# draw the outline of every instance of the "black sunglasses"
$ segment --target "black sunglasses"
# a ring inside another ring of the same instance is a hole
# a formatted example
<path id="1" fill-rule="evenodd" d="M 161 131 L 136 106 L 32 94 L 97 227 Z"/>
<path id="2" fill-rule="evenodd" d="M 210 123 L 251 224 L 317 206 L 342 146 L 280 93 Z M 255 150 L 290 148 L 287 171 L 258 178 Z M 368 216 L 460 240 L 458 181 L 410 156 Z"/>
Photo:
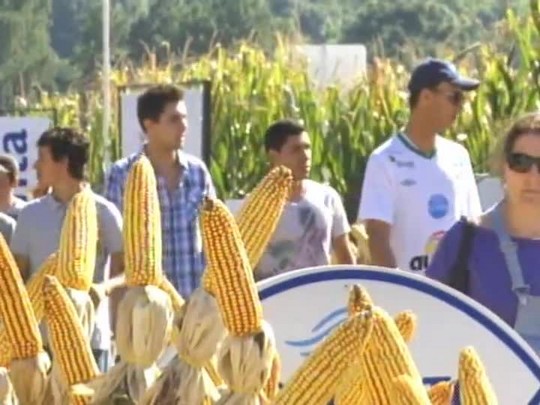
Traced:
<path id="1" fill-rule="evenodd" d="M 510 153 L 507 157 L 507 163 L 510 169 L 516 172 L 521 173 L 528 173 L 535 164 L 540 173 L 540 156 L 536 157 L 527 154 L 521 153 Z"/>
<path id="2" fill-rule="evenodd" d="M 462 104 L 465 99 L 465 96 L 463 92 L 458 90 L 454 91 L 447 91 L 439 89 L 435 89 L 431 91 L 433 91 L 437 93 L 442 94 L 448 101 L 454 105 L 458 106 Z"/>

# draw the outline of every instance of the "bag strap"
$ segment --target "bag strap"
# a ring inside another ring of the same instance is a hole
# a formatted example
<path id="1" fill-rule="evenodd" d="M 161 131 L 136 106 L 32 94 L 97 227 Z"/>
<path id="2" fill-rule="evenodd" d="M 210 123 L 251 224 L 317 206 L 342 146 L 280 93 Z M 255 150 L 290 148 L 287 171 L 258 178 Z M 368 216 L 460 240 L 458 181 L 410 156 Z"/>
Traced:
<path id="1" fill-rule="evenodd" d="M 468 263 L 472 247 L 475 230 L 475 224 L 469 221 L 464 216 L 460 220 L 464 222 L 464 227 L 456 261 L 450 274 L 450 279 L 448 285 L 461 292 L 467 295 L 469 288 L 469 268 Z"/>

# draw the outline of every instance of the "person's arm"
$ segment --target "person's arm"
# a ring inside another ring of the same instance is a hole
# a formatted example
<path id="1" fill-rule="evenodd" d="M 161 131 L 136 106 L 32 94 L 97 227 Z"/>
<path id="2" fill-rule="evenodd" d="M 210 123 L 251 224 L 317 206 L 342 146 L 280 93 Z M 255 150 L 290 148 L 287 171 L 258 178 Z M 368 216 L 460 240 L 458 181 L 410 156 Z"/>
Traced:
<path id="1" fill-rule="evenodd" d="M 30 237 L 29 235 L 32 230 L 32 225 L 30 224 L 24 209 L 20 213 L 13 233 L 9 245 L 20 272 L 22 278 L 25 283 L 30 278 Z"/>
<path id="2" fill-rule="evenodd" d="M 337 191 L 332 189 L 332 205 L 333 209 L 332 226 L 332 246 L 335 257 L 338 264 L 355 264 L 355 258 L 352 251 L 350 241 L 348 237 L 351 229 L 347 218 L 343 203 Z"/>
<path id="3" fill-rule="evenodd" d="M 390 243 L 391 226 L 394 220 L 395 207 L 394 198 L 394 190 L 393 183 L 384 164 L 380 161 L 381 157 L 373 154 L 368 161 L 364 178 L 360 203 L 359 214 L 359 221 L 364 222 L 368 238 L 368 242 L 372 265 L 394 268 L 398 267 L 397 265 L 394 253 L 391 248 Z"/>
<path id="4" fill-rule="evenodd" d="M 467 165 L 467 195 L 466 208 L 467 210 L 464 214 L 467 218 L 475 222 L 478 221 L 482 214 L 482 209 L 481 202 L 479 194 L 478 187 L 468 152 L 465 151 L 466 155 Z"/>

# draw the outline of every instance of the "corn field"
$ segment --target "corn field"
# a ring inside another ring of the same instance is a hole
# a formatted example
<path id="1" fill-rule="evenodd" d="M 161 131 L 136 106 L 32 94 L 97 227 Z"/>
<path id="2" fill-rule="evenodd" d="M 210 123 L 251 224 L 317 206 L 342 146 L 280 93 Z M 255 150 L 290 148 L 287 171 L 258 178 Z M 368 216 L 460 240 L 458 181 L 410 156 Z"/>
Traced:
<path id="1" fill-rule="evenodd" d="M 303 120 L 311 136 L 313 151 L 313 178 L 330 183 L 344 198 L 350 216 L 354 216 L 366 160 L 373 148 L 405 124 L 408 114 L 406 84 L 410 69 L 393 60 L 374 60 L 366 75 L 357 78 L 352 87 L 342 88 L 331 86 L 321 89 L 311 82 L 304 62 L 292 57 L 291 45 L 282 39 L 271 56 L 253 44 L 245 43 L 233 51 L 216 47 L 207 55 L 192 62 L 171 57 L 165 63 L 157 63 L 154 55 L 149 52 L 147 61 L 140 66 L 120 66 L 113 71 L 114 86 L 140 83 L 161 82 L 177 83 L 189 80 L 211 79 L 212 84 L 212 155 L 210 169 L 218 192 L 222 198 L 237 198 L 248 192 L 261 177 L 267 168 L 262 143 L 262 136 L 269 123 L 278 118 L 291 117 Z M 479 44 L 459 53 L 438 56 L 453 60 L 464 73 L 480 78 L 483 84 L 466 102 L 457 124 L 447 135 L 464 143 L 471 155 L 476 172 L 484 172 L 488 169 L 489 154 L 495 138 L 507 122 L 518 114 L 539 108 L 540 72 L 540 20 L 537 0 L 531 0 L 531 14 L 519 20 L 510 10 L 497 35 L 507 38 L 508 50 L 496 49 L 489 44 Z M 102 110 L 99 77 L 94 88 L 79 94 L 43 94 L 34 108 L 57 108 L 59 125 L 74 125 L 82 127 L 90 134 L 92 141 L 90 176 L 92 183 L 99 189 L 107 169 L 103 154 L 107 148 L 112 159 L 120 157 L 116 108 L 113 112 L 113 124 L 108 140 L 102 137 L 101 118 Z M 118 106 L 113 97 L 113 106 Z"/>

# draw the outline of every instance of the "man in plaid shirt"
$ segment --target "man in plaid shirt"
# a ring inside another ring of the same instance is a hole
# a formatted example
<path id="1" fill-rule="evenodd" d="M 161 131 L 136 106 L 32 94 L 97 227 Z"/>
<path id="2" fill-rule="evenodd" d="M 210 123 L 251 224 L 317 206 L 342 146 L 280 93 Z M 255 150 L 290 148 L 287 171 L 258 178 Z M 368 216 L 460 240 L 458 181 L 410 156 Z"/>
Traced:
<path id="1" fill-rule="evenodd" d="M 106 183 L 106 197 L 121 210 L 125 183 L 131 166 L 144 153 L 151 162 L 156 173 L 162 221 L 163 266 L 165 273 L 180 294 L 186 298 L 198 287 L 205 264 L 202 248 L 202 242 L 198 218 L 198 209 L 205 196 L 215 196 L 215 190 L 208 170 L 203 161 L 182 151 L 187 128 L 187 113 L 182 91 L 174 86 L 159 86 L 149 89 L 139 97 L 137 108 L 138 120 L 146 135 L 147 141 L 139 152 L 115 162 L 110 169 Z"/>

